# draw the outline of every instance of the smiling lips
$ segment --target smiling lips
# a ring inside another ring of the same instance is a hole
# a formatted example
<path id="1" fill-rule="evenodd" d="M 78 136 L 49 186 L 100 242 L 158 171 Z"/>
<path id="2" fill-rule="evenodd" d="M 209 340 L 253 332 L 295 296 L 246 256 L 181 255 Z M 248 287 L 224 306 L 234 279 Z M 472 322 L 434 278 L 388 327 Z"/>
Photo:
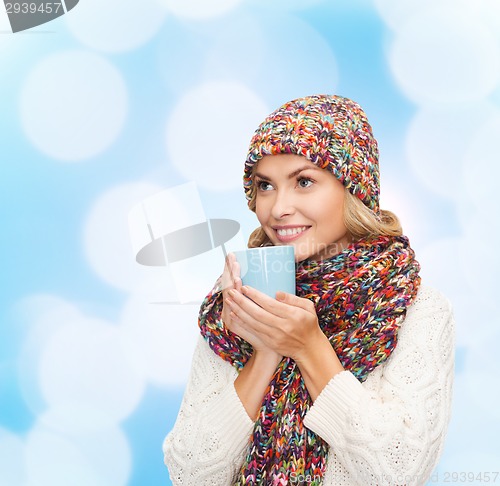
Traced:
<path id="1" fill-rule="evenodd" d="M 296 239 L 302 235 L 310 226 L 288 226 L 286 227 L 273 227 L 273 228 L 277 235 L 278 240 L 282 242 L 289 242 Z"/>

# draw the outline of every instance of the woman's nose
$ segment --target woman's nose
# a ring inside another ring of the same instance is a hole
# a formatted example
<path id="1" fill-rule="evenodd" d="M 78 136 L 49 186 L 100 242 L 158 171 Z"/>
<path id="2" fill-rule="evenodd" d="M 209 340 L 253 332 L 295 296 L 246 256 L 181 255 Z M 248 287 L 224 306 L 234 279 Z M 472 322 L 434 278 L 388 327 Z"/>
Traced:
<path id="1" fill-rule="evenodd" d="M 295 207 L 293 195 L 288 191 L 277 191 L 276 195 L 271 211 L 273 218 L 277 219 L 281 219 L 295 212 Z"/>

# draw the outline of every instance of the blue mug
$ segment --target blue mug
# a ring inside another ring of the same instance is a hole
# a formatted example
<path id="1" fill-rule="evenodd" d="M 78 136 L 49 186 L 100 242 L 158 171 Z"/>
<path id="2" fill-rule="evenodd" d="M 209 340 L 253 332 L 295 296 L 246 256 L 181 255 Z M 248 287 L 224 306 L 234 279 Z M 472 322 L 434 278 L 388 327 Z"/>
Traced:
<path id="1" fill-rule="evenodd" d="M 275 299 L 276 292 L 281 291 L 295 295 L 296 293 L 296 272 L 294 252 L 294 246 L 284 245 L 286 246 L 272 246 L 253 248 L 234 252 L 236 259 L 240 265 L 240 275 L 243 284 L 257 289 Z"/>

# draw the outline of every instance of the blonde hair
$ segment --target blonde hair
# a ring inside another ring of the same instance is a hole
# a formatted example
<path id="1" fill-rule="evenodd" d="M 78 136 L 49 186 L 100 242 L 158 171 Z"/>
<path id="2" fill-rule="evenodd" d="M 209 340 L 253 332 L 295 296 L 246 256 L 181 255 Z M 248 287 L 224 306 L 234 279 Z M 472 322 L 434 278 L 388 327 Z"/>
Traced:
<path id="1" fill-rule="evenodd" d="M 366 237 L 381 236 L 398 236 L 402 235 L 402 228 L 398 217 L 390 211 L 386 210 L 381 210 L 378 216 L 371 210 L 358 198 L 352 194 L 345 187 L 344 194 L 344 223 L 352 241 L 356 241 Z M 252 248 L 264 246 L 272 246 L 272 243 L 261 226 L 252 232 L 248 241 L 248 247 Z M 250 194 L 249 207 L 254 213 L 256 209 L 256 194 L 255 185 L 252 184 Z"/>
<path id="2" fill-rule="evenodd" d="M 402 226 L 397 216 L 392 212 L 388 210 L 381 210 L 378 216 L 371 210 L 358 198 L 345 189 L 344 204 L 344 222 L 347 229 L 353 240 L 357 240 L 368 237 L 377 236 L 398 236 L 402 235 Z"/>

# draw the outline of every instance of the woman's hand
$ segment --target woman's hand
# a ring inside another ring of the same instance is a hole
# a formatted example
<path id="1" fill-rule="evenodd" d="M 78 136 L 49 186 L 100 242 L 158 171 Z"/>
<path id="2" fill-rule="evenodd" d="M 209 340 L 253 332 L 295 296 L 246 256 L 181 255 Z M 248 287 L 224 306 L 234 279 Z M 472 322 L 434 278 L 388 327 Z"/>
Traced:
<path id="1" fill-rule="evenodd" d="M 240 266 L 234 254 L 230 253 L 227 256 L 224 272 L 222 278 L 222 283 L 223 307 L 221 315 L 223 322 L 227 328 L 252 345 L 254 350 L 262 353 L 276 355 L 278 363 L 281 359 L 282 355 L 277 356 L 277 353 L 264 344 L 260 336 L 252 332 L 232 311 L 233 307 L 236 308 L 234 299 L 240 297 L 241 299 L 248 300 L 241 292 L 242 286 L 242 282 L 240 276 Z"/>
<path id="2" fill-rule="evenodd" d="M 228 295 L 229 291 L 234 290 L 241 293 L 242 282 L 240 276 L 240 267 L 234 254 L 230 253 L 226 257 L 224 270 L 221 283 L 222 285 L 223 307 L 221 317 L 226 327 L 235 333 L 234 328 L 230 314 L 231 310 L 227 304 Z"/>
<path id="3" fill-rule="evenodd" d="M 231 323 L 239 329 L 244 329 L 247 334 L 257 337 L 264 346 L 283 356 L 289 356 L 298 362 L 309 353 L 313 353 L 318 340 L 326 339 L 319 326 L 314 304 L 310 300 L 282 292 L 278 292 L 276 300 L 253 288 L 245 286 L 238 289 L 227 290 L 227 302 L 231 310 Z"/>
<path id="4" fill-rule="evenodd" d="M 329 381 L 338 373 L 343 371 L 343 367 L 329 341 L 320 328 L 314 304 L 310 300 L 282 292 L 278 292 L 275 300 L 251 287 L 243 286 L 240 293 L 230 289 L 228 294 L 232 311 L 231 316 L 233 322 L 253 335 L 258 337 L 264 346 L 283 356 L 292 357 L 299 367 L 306 386 L 313 401 L 317 398 Z"/>
<path id="5" fill-rule="evenodd" d="M 240 267 L 234 254 L 227 255 L 225 268 L 222 279 L 223 310 L 221 316 L 225 326 L 240 337 L 252 345 L 254 352 L 239 373 L 234 383 L 235 389 L 247 413 L 252 420 L 256 420 L 265 392 L 278 364 L 282 360 L 282 356 L 266 345 L 258 334 L 253 332 L 234 314 L 233 309 L 239 308 L 235 303 L 236 299 L 249 300 L 241 294 L 242 285 L 240 274 Z"/>

